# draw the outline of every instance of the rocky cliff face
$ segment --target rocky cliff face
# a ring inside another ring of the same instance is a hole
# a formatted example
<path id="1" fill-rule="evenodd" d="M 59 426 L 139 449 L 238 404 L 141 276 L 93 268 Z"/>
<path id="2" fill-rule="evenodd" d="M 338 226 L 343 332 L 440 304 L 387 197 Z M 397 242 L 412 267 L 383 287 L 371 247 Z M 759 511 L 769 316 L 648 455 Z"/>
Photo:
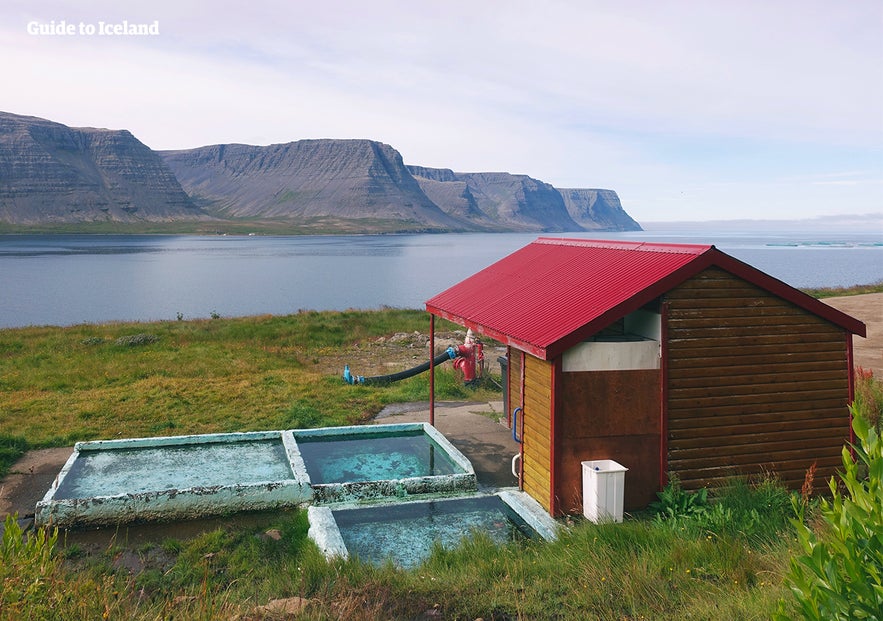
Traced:
<path id="1" fill-rule="evenodd" d="M 390 146 L 369 140 L 305 140 L 291 143 L 266 146 L 218 145 L 180 151 L 166 151 L 161 154 L 191 197 L 207 210 L 220 217 L 259 218 L 357 220 L 363 221 L 367 229 L 416 230 L 468 230 L 466 224 L 447 214 L 426 196 L 404 165 L 400 154 Z"/>
<path id="2" fill-rule="evenodd" d="M 411 172 L 429 197 L 448 213 L 469 219 L 478 227 L 495 230 L 559 232 L 587 230 L 606 230 L 611 231 L 640 230 L 640 226 L 622 208 L 617 194 L 613 190 L 590 189 L 559 190 L 548 184 L 525 175 L 514 175 L 506 173 L 456 173 L 448 169 L 436 169 L 409 165 Z"/>
<path id="3" fill-rule="evenodd" d="M 600 230 L 619 231 L 642 230 L 640 225 L 625 212 L 615 191 L 604 189 L 559 189 L 568 213 L 580 226 L 587 230 Z"/>
<path id="4" fill-rule="evenodd" d="M 635 230 L 641 227 L 625 213 L 612 190 L 560 190 L 529 176 L 504 173 L 456 173 L 450 170 L 405 165 L 400 154 L 391 146 L 370 140 L 308 140 L 265 146 L 231 144 L 176 151 L 153 152 L 127 131 L 69 127 L 42 119 L 0 112 L 0 222 L 19 226 L 111 222 L 127 223 L 195 221 L 260 223 L 266 231 L 278 226 L 326 232 L 509 231 L 559 232 L 589 230 Z"/>
<path id="5" fill-rule="evenodd" d="M 189 198 L 162 159 L 128 132 L 88 128 L 72 128 L 38 118 L 0 113 L 0 221 L 22 225 L 56 223 L 166 221 L 201 218 L 202 214 Z"/>

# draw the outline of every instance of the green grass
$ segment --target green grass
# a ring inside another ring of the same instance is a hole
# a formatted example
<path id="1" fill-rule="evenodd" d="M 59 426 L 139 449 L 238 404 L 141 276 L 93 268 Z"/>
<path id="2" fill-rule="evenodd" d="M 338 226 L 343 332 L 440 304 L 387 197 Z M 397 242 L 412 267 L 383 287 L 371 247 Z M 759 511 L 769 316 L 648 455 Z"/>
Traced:
<path id="1" fill-rule="evenodd" d="M 386 403 L 428 399 L 428 380 L 425 375 L 384 387 L 349 386 L 340 379 L 344 362 L 333 368 L 327 363 L 347 353 L 361 357 L 360 343 L 399 331 L 427 330 L 426 313 L 404 310 L 388 310 L 375 312 L 305 312 L 289 316 L 125 324 L 85 325 L 63 328 L 36 327 L 0 331 L 0 427 L 8 435 L 26 439 L 30 446 L 54 446 L 92 439 L 195 433 L 262 430 L 304 426 L 354 424 L 374 416 Z M 457 384 L 448 366 L 439 370 L 437 395 L 442 399 L 483 398 Z"/>
<path id="2" fill-rule="evenodd" d="M 858 295 L 883 292 L 883 281 L 879 281 L 875 283 L 864 285 L 859 285 L 848 287 L 807 288 L 803 289 L 804 292 L 816 298 L 820 298 L 847 296 Z"/>
<path id="3" fill-rule="evenodd" d="M 0 619 L 83 618 L 174 619 L 263 618 L 256 608 L 278 598 L 303 597 L 310 601 L 301 618 L 411 619 L 431 613 L 442 619 L 768 619 L 782 603 L 785 613 L 796 611 L 783 577 L 798 547 L 784 502 L 789 496 L 771 479 L 757 482 L 735 481 L 721 490 L 711 490 L 703 509 L 663 520 L 643 513 L 619 525 L 594 525 L 577 518 L 558 542 L 499 546 L 478 535 L 454 550 L 437 549 L 423 565 L 410 571 L 364 565 L 354 560 L 327 562 L 307 537 L 306 512 L 294 511 L 228 521 L 200 535 L 149 542 L 112 541 L 105 549 L 92 549 L 42 530 L 23 537 L 16 523 L 8 519 L 0 553 Z M 340 360 L 377 357 L 377 337 L 428 328 L 425 312 L 390 309 L 376 312 L 302 313 L 290 316 L 0 330 L 0 459 L 12 460 L 26 448 L 67 444 L 75 440 L 346 424 L 364 421 L 388 403 L 428 399 L 426 374 L 390 386 L 348 386 L 339 379 Z M 465 389 L 446 368 L 437 379 L 438 399 L 497 399 L 500 393 Z M 883 399 L 877 380 L 867 373 L 858 377 L 858 392 L 874 402 Z M 132 573 L 123 560 L 138 558 L 142 568 Z M 271 528 L 279 530 L 279 540 L 264 534 Z"/>
<path id="4" fill-rule="evenodd" d="M 0 473 L 28 447 L 66 446 L 78 441 L 112 438 L 278 429 L 359 423 L 369 419 L 390 403 L 428 399 L 428 374 L 384 387 L 349 386 L 341 380 L 344 361 L 356 365 L 364 358 L 378 357 L 373 344 L 378 337 L 400 332 L 427 331 L 427 314 L 413 310 L 388 309 L 374 312 L 302 312 L 294 315 L 188 321 L 0 329 Z M 466 389 L 458 382 L 449 365 L 438 369 L 436 394 L 439 399 L 497 399 L 496 393 Z"/>
<path id="5" fill-rule="evenodd" d="M 327 562 L 308 538 L 305 511 L 278 514 L 265 524 L 214 529 L 192 538 L 137 545 L 127 550 L 145 560 L 145 569 L 133 574 L 118 568 L 117 560 L 127 551 L 125 545 L 112 544 L 93 554 L 51 543 L 52 536 L 30 534 L 30 546 L 5 545 L 0 573 L 0 619 L 21 618 L 23 611 L 53 611 L 56 619 L 97 618 L 108 612 L 112 618 L 147 619 L 161 618 L 208 619 L 247 615 L 272 599 L 302 597 L 311 602 L 302 618 L 412 619 L 432 609 L 443 619 L 767 619 L 786 593 L 782 578 L 795 545 L 787 529 L 763 543 L 735 536 L 711 536 L 662 526 L 651 520 L 630 520 L 618 525 L 596 525 L 580 520 L 557 541 L 498 546 L 479 534 L 452 550 L 436 548 L 430 558 L 413 570 L 368 566 L 355 560 Z M 13 521 L 6 522 L 11 539 L 21 540 Z M 279 540 L 264 535 L 270 527 L 278 530 Z"/>

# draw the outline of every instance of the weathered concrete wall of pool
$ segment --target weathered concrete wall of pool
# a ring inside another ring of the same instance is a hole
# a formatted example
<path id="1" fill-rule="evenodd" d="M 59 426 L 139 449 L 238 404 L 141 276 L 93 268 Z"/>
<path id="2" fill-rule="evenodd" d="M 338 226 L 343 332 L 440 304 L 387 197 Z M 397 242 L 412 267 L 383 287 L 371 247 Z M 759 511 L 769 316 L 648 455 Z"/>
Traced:
<path id="1" fill-rule="evenodd" d="M 346 503 L 333 506 L 310 506 L 307 511 L 310 525 L 308 535 L 327 558 L 358 556 L 361 560 L 376 564 L 390 562 L 401 567 L 415 567 L 430 555 L 434 542 L 448 547 L 457 545 L 464 538 L 475 532 L 486 533 L 494 542 L 501 543 L 539 537 L 549 541 L 556 539 L 561 526 L 533 499 L 523 492 L 512 488 L 492 494 L 463 494 L 458 496 L 414 499 L 402 502 L 360 503 Z"/>
<path id="2" fill-rule="evenodd" d="M 470 462 L 443 434 L 427 423 L 402 423 L 384 425 L 336 427 L 292 431 L 310 478 L 313 494 L 313 502 L 319 504 L 382 498 L 404 498 L 416 495 L 451 493 L 460 493 L 477 489 L 475 472 Z"/>
<path id="3" fill-rule="evenodd" d="M 313 494 L 291 432 L 269 431 L 260 432 L 197 435 L 84 442 L 76 444 L 73 453 L 44 497 L 36 506 L 35 524 L 64 527 L 117 524 L 134 521 L 188 519 L 226 513 L 304 505 L 310 502 Z"/>
<path id="4" fill-rule="evenodd" d="M 472 463 L 441 434 L 426 423 L 403 424 L 111 440 L 79 443 L 35 511 L 36 524 L 64 527 L 110 525 L 135 521 L 189 519 L 233 512 L 282 508 L 309 504 L 384 498 L 403 498 L 430 494 L 459 493 L 477 489 Z"/>

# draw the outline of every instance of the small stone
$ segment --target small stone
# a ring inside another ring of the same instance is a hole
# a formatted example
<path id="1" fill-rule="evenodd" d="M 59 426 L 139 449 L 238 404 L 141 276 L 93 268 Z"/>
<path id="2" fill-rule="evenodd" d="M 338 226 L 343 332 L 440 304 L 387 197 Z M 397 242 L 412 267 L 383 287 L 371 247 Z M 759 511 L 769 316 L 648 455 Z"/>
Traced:
<path id="1" fill-rule="evenodd" d="M 280 530 L 275 528 L 265 531 L 265 535 L 269 538 L 275 541 L 281 540 L 282 534 Z"/>
<path id="2" fill-rule="evenodd" d="M 266 605 L 259 606 L 255 609 L 257 613 L 277 615 L 296 615 L 302 612 L 310 603 L 310 599 L 294 596 L 294 597 L 270 600 Z"/>

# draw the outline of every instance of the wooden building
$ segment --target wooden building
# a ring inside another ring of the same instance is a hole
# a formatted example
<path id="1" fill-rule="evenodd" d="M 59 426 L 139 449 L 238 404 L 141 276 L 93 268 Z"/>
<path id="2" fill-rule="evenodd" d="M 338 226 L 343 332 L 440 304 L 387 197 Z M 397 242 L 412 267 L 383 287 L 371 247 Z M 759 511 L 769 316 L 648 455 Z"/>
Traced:
<path id="1" fill-rule="evenodd" d="M 831 476 L 840 462 L 840 452 L 852 433 L 848 405 L 852 399 L 852 334 L 865 336 L 865 324 L 710 246 L 541 238 L 428 300 L 425 306 L 431 315 L 446 318 L 507 345 L 507 404 L 521 439 L 521 487 L 554 515 L 582 511 L 581 461 L 610 458 L 626 466 L 625 509 L 641 508 L 654 500 L 672 472 L 688 489 L 712 485 L 736 474 L 773 473 L 789 486 L 800 487 L 807 469 L 815 462 L 817 481 Z"/>

